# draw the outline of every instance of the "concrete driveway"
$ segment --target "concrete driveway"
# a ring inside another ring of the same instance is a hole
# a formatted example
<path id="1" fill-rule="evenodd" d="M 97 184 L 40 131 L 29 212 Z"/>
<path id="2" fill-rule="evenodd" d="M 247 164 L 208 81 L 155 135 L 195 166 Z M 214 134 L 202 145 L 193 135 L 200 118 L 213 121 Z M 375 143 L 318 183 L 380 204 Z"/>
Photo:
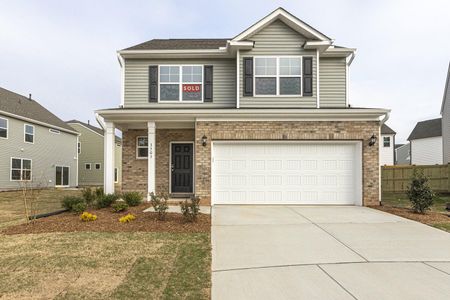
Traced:
<path id="1" fill-rule="evenodd" d="M 212 299 L 408 299 L 450 299 L 450 234 L 440 230 L 412 221 L 369 208 L 349 206 L 322 207 L 302 206 L 214 206 L 212 212 Z"/>

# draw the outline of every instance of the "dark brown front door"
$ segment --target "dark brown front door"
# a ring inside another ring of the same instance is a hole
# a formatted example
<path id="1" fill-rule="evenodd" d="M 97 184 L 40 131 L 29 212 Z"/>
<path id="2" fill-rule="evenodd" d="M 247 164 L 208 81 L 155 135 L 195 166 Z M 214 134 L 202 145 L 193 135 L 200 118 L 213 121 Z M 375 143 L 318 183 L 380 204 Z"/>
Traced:
<path id="1" fill-rule="evenodd" d="M 171 147 L 171 193 L 193 193 L 193 144 L 189 143 L 174 143 Z"/>

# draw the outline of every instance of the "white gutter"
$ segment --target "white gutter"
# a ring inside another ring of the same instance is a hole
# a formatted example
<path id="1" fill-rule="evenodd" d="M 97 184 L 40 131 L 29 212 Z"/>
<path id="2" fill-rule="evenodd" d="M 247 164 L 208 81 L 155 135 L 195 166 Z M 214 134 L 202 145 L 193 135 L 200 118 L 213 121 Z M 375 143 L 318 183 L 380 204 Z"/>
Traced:
<path id="1" fill-rule="evenodd" d="M 236 108 L 239 108 L 240 106 L 240 51 L 238 48 L 236 56 Z"/>

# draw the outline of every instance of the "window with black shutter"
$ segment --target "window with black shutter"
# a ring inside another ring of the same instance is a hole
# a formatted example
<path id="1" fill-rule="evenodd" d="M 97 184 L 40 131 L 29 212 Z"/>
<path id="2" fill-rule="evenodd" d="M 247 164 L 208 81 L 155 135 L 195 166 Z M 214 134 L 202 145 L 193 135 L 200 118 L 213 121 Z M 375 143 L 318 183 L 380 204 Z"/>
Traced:
<path id="1" fill-rule="evenodd" d="M 205 66 L 204 67 L 204 102 L 212 102 L 213 100 L 213 66 L 211 65 L 207 65 Z"/>
<path id="2" fill-rule="evenodd" d="M 158 66 L 149 66 L 149 102 L 157 102 L 158 100 Z"/>
<path id="3" fill-rule="evenodd" d="M 251 57 L 245 57 L 244 59 L 243 57 L 244 73 L 244 93 L 243 91 L 244 96 L 253 96 L 253 58 Z"/>
<path id="4" fill-rule="evenodd" d="M 303 96 L 312 96 L 313 94 L 313 90 L 312 86 L 313 82 L 313 64 L 312 57 L 303 57 Z"/>

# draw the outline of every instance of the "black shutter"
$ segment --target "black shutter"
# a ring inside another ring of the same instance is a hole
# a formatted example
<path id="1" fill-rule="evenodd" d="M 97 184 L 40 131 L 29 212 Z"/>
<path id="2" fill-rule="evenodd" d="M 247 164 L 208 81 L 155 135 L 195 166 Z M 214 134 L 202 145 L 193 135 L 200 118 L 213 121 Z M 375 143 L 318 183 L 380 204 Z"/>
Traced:
<path id="1" fill-rule="evenodd" d="M 211 65 L 205 65 L 204 68 L 204 102 L 212 102 L 213 100 L 213 66 Z"/>
<path id="2" fill-rule="evenodd" d="M 150 66 L 149 67 L 149 102 L 157 102 L 158 100 L 158 66 L 154 65 Z"/>
<path id="3" fill-rule="evenodd" d="M 246 57 L 243 59 L 244 71 L 243 69 L 244 75 L 244 90 L 243 95 L 246 96 L 253 96 L 253 58 L 251 57 Z"/>
<path id="4" fill-rule="evenodd" d="M 312 57 L 304 57 L 303 60 L 303 96 L 312 96 L 313 94 L 313 90 L 312 86 L 313 82 L 313 72 L 312 63 L 313 65 Z"/>

